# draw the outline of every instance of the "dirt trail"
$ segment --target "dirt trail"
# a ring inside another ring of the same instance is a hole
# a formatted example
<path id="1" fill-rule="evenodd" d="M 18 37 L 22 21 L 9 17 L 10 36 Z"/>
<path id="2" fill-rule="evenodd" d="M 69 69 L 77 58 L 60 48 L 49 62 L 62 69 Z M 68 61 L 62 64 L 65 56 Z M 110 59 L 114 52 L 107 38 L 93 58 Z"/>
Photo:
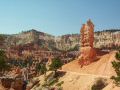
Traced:
<path id="1" fill-rule="evenodd" d="M 91 74 L 87 74 L 83 73 L 84 74 L 76 72 L 67 71 L 65 75 L 58 80 L 60 81 L 64 81 L 63 85 L 62 83 L 63 90 L 91 90 L 91 86 L 94 84 L 97 79 L 102 78 L 107 79 L 105 80 L 109 79 L 109 76 L 95 75 Z"/>
<path id="2" fill-rule="evenodd" d="M 62 67 L 62 70 L 67 71 L 76 72 L 80 73 L 84 74 L 82 73 L 91 74 L 97 75 L 110 76 L 115 75 L 115 72 L 112 66 L 111 62 L 115 60 L 115 51 L 111 52 L 102 56 L 101 57 L 98 61 L 91 63 L 90 65 L 84 66 L 83 65 L 82 69 L 78 63 L 78 60 L 75 60 L 67 64 Z"/>
<path id="3" fill-rule="evenodd" d="M 111 82 L 110 78 L 111 76 L 116 74 L 112 66 L 111 62 L 115 60 L 116 60 L 115 57 L 116 51 L 113 51 L 109 53 L 102 56 L 101 56 L 99 60 L 90 64 L 91 65 L 83 66 L 82 69 L 78 63 L 78 60 L 75 60 L 67 64 L 62 67 L 62 71 L 66 71 L 66 73 L 62 78 L 61 76 L 60 81 L 64 81 L 64 84 L 61 86 L 63 86 L 63 90 L 91 90 L 91 86 L 95 83 L 96 79 L 101 78 L 106 78 L 109 83 L 108 86 L 103 89 L 104 90 L 120 90 L 120 88 L 119 87 L 115 87 L 113 83 Z"/>
<path id="4" fill-rule="evenodd" d="M 65 75 L 63 75 L 63 76 L 59 78 L 59 82 L 63 81 L 64 83 L 62 84 L 63 90 L 91 90 L 91 88 L 96 81 L 97 80 L 103 78 L 107 80 L 105 81 L 109 83 L 108 84 L 103 90 L 120 90 L 120 88 L 115 86 L 114 85 L 111 81 L 110 77 L 113 75 L 115 75 L 114 69 L 113 68 L 111 62 L 115 60 L 115 54 L 116 52 L 114 51 L 112 52 L 111 52 L 102 56 L 101 56 L 99 60 L 90 64 L 91 65 L 83 66 L 81 69 L 80 65 L 79 65 L 77 60 L 75 60 L 63 66 L 61 71 L 66 71 Z M 42 77 L 38 79 L 43 80 L 45 79 L 42 79 Z"/>

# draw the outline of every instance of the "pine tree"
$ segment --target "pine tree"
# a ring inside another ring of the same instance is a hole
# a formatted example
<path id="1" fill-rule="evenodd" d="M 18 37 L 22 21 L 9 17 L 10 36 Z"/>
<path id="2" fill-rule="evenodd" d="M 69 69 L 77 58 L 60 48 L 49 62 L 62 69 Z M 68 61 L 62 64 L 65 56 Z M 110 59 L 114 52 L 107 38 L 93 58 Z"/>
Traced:
<path id="1" fill-rule="evenodd" d="M 58 58 L 54 58 L 52 61 L 51 66 L 50 64 L 50 69 L 54 71 L 55 73 L 55 77 L 56 75 L 57 69 L 58 69 L 63 65 L 62 61 Z"/>
<path id="2" fill-rule="evenodd" d="M 2 72 L 9 69 L 9 67 L 7 63 L 6 64 L 6 59 L 5 52 L 2 50 L 0 50 L 0 72 Z"/>
<path id="3" fill-rule="evenodd" d="M 113 79 L 116 85 L 119 86 L 120 86 L 120 56 L 119 58 L 120 52 L 119 52 L 115 54 L 117 55 L 115 56 L 118 61 L 113 61 L 112 64 L 113 69 L 114 68 L 117 75 L 118 76 L 112 76 L 111 79 Z"/>

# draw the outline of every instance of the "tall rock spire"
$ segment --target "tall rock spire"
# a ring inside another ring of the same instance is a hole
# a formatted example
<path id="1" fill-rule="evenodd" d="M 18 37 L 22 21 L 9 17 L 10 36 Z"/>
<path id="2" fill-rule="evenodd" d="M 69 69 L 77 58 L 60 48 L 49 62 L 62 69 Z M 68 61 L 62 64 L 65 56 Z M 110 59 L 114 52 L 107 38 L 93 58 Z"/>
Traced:
<path id="1" fill-rule="evenodd" d="M 89 19 L 85 25 L 84 23 L 80 31 L 81 35 L 80 36 L 80 57 L 79 58 L 80 64 L 84 65 L 88 64 L 93 61 L 96 55 L 96 53 L 94 49 L 93 42 L 94 44 L 94 25 L 90 19 Z"/>

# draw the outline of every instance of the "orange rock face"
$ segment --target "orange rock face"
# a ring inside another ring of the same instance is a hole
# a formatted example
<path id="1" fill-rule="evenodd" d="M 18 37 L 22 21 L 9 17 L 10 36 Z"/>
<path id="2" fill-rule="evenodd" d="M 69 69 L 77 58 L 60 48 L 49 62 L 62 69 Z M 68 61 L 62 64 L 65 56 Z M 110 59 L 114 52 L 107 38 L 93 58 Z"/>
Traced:
<path id="1" fill-rule="evenodd" d="M 94 24 L 90 21 L 92 20 L 88 20 L 86 24 L 83 24 L 83 25 L 80 31 L 81 35 L 80 39 L 81 39 L 80 43 L 81 47 L 80 45 L 80 51 L 79 62 L 81 65 L 85 65 L 89 64 L 94 61 L 94 60 L 96 56 L 96 52 L 93 46 L 94 38 Z"/>

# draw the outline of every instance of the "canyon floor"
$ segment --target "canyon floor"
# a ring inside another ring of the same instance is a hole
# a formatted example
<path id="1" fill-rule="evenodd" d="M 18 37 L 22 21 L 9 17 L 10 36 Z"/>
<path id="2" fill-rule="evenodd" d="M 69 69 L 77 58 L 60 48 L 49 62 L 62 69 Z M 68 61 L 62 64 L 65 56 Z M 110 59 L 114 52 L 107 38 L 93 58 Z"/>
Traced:
<path id="1" fill-rule="evenodd" d="M 112 75 L 116 75 L 111 63 L 112 61 L 116 60 L 115 57 L 115 55 L 116 51 L 113 51 L 109 53 L 99 57 L 101 58 L 95 62 L 91 63 L 90 65 L 84 66 L 83 65 L 82 69 L 78 63 L 78 60 L 74 60 L 71 62 L 67 64 L 62 67 L 62 71 L 65 71 L 66 73 L 62 78 L 61 76 L 60 81 L 64 81 L 64 82 L 63 86 L 62 84 L 63 90 L 91 90 L 91 86 L 95 83 L 96 80 L 102 78 L 107 80 L 105 81 L 109 84 L 102 90 L 120 90 L 120 87 L 115 86 L 110 78 Z"/>

